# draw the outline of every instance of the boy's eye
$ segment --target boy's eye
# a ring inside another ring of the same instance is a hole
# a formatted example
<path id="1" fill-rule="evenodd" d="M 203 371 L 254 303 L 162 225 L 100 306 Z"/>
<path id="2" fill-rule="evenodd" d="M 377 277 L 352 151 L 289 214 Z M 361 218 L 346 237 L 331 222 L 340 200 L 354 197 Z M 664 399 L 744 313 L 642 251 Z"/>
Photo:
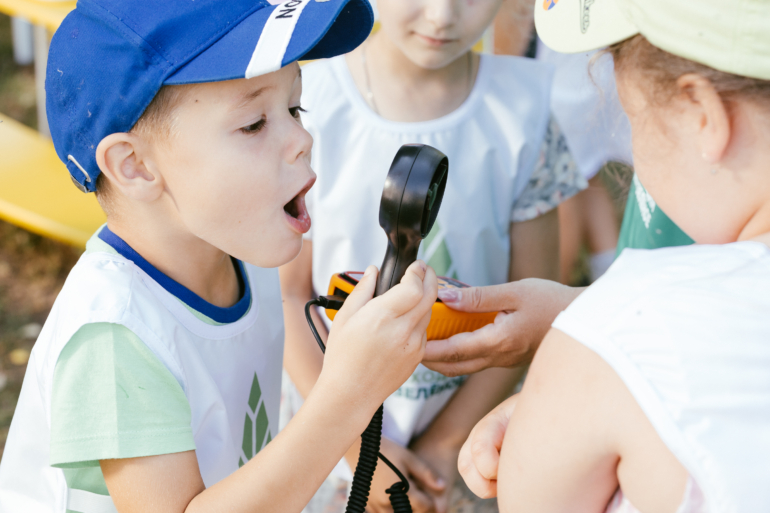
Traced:
<path id="1" fill-rule="evenodd" d="M 260 120 L 248 126 L 241 128 L 240 130 L 245 133 L 249 134 L 253 134 L 258 132 L 263 129 L 267 122 L 267 120 L 264 116 Z"/>
<path id="2" fill-rule="evenodd" d="M 297 119 L 301 118 L 300 117 L 300 112 L 308 112 L 300 106 L 296 106 L 296 107 L 289 108 L 289 111 L 292 116 L 293 117 Z"/>

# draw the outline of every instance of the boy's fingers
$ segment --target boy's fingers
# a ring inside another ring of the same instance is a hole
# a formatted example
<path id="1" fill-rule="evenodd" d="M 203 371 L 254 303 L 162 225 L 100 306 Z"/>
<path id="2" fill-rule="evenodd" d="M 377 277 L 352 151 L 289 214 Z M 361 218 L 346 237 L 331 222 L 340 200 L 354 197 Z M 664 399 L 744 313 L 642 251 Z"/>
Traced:
<path id="1" fill-rule="evenodd" d="M 410 265 L 399 283 L 381 297 L 383 302 L 383 307 L 386 308 L 398 317 L 413 310 L 420 302 L 424 298 L 425 292 L 424 293 L 426 275 L 433 273 L 423 261 L 419 260 L 414 262 Z"/>
<path id="2" fill-rule="evenodd" d="M 407 314 L 414 316 L 416 325 L 420 325 L 425 324 L 423 331 L 425 331 L 430 320 L 432 308 L 436 301 L 438 288 L 438 281 L 435 272 L 431 267 L 427 267 L 426 273 L 422 283 L 422 296 L 418 304 L 413 307 Z"/>
<path id="3" fill-rule="evenodd" d="M 420 281 L 424 281 L 427 271 L 428 267 L 426 263 L 422 260 L 417 260 L 408 267 L 405 275 L 411 273 L 415 275 Z"/>
<path id="4" fill-rule="evenodd" d="M 422 307 L 429 311 L 436 302 L 438 290 L 438 280 L 435 272 L 433 268 L 427 267 L 426 273 L 423 280 L 423 297 L 421 301 Z"/>
<path id="5" fill-rule="evenodd" d="M 335 322 L 343 324 L 355 313 L 359 310 L 372 299 L 376 285 L 378 273 L 376 266 L 369 266 L 361 279 L 347 298 L 335 318 Z"/>

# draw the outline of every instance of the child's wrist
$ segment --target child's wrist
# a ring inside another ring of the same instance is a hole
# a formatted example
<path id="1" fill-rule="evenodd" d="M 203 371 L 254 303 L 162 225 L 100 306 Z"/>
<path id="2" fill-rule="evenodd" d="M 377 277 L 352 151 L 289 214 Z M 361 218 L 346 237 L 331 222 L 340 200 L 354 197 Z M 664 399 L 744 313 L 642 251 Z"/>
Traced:
<path id="1" fill-rule="evenodd" d="M 341 376 L 333 376 L 322 370 L 314 387 L 311 394 L 321 396 L 325 402 L 330 402 L 330 406 L 344 413 L 345 423 L 362 423 L 362 432 L 382 403 L 370 391 L 353 383 Z"/>

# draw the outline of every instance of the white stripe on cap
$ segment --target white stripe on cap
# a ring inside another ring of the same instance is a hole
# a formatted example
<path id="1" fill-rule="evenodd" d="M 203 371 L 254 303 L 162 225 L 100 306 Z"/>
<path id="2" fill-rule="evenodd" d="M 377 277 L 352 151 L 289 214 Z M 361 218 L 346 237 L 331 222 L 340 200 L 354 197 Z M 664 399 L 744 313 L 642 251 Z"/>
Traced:
<path id="1" fill-rule="evenodd" d="M 276 71 L 281 68 L 281 64 L 297 23 L 298 19 L 305 7 L 312 0 L 288 0 L 276 6 L 266 23 L 263 29 L 258 42 L 245 73 L 246 79 Z"/>

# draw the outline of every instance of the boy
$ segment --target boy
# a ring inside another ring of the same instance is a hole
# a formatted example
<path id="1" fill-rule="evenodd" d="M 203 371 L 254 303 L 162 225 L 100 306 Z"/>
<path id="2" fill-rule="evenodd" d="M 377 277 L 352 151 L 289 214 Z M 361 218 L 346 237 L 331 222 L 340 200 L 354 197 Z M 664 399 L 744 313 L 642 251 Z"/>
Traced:
<path id="1" fill-rule="evenodd" d="M 299 122 L 301 79 L 296 59 L 328 57 L 351 50 L 365 38 L 372 26 L 372 12 L 366 0 L 291 0 L 273 7 L 264 0 L 195 1 L 81 0 L 52 39 L 47 79 L 48 113 L 55 147 L 81 191 L 95 191 L 109 218 L 67 279 L 33 351 L 0 469 L 0 511 L 63 512 L 300 511 L 349 446 L 356 440 L 381 402 L 409 376 L 422 357 L 430 308 L 436 297 L 436 275 L 421 262 L 415 263 L 397 288 L 370 303 L 377 274 L 373 267 L 347 303 L 330 337 L 323 371 L 317 389 L 294 421 L 276 437 L 283 339 L 283 324 L 277 271 L 269 269 L 294 259 L 311 224 L 303 199 L 316 178 L 308 163 L 312 139 Z"/>

